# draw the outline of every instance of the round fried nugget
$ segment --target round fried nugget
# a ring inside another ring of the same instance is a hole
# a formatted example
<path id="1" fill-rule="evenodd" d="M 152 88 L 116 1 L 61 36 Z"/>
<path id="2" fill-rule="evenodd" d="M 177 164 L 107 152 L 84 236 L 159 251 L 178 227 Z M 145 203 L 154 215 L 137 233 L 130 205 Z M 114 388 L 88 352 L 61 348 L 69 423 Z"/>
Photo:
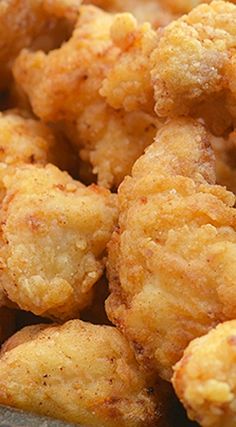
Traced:
<path id="1" fill-rule="evenodd" d="M 185 348 L 192 339 L 205 334 L 208 330 L 224 320 L 236 317 L 235 269 L 233 267 L 236 254 L 236 222 L 235 197 L 223 187 L 215 185 L 215 164 L 210 142 L 211 138 L 201 123 L 187 118 L 180 118 L 168 122 L 158 133 L 156 141 L 136 163 L 133 169 L 132 177 L 127 177 L 119 188 L 119 225 L 109 245 L 108 267 L 111 293 L 106 303 L 106 310 L 111 321 L 127 336 L 135 351 L 138 359 L 145 367 L 159 373 L 164 379 L 171 379 L 172 367 L 181 357 Z"/>
<path id="2" fill-rule="evenodd" d="M 62 319 L 77 316 L 80 310 L 90 303 L 93 286 L 102 274 L 104 267 L 106 245 L 110 238 L 117 217 L 116 200 L 116 195 L 111 195 L 109 191 L 93 185 L 86 187 L 52 165 L 48 165 L 44 168 L 39 166 L 23 166 L 5 174 L 3 178 L 6 194 L 2 202 L 1 221 L 1 247 L 0 251 L 1 267 L 0 279 L 2 287 L 11 301 L 15 302 L 19 307 L 39 315 L 56 317 Z"/>
<path id="3" fill-rule="evenodd" d="M 17 339 L 13 336 L 5 345 L 0 360 L 0 403 L 54 417 L 60 418 L 66 421 L 92 426 L 111 427 L 132 427 L 163 426 L 161 419 L 161 408 L 159 402 L 159 389 L 155 390 L 151 381 L 142 373 L 126 340 L 115 328 L 107 326 L 97 326 L 77 320 L 73 320 L 61 326 L 53 326 L 47 327 L 38 325 L 26 328 L 16 334 Z"/>
<path id="4" fill-rule="evenodd" d="M 236 423 L 236 321 L 232 320 L 221 324 L 211 331 L 206 335 L 191 342 L 185 351 L 183 357 L 174 368 L 173 384 L 179 398 L 186 408 L 191 419 L 198 421 L 201 426 L 206 427 L 233 427 Z"/>

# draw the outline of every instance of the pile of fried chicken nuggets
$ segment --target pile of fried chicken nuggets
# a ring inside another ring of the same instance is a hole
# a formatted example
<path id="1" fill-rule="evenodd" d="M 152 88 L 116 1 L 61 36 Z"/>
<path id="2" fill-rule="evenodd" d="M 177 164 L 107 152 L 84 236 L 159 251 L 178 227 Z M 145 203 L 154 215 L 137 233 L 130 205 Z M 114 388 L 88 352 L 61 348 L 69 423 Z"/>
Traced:
<path id="1" fill-rule="evenodd" d="M 236 114 L 236 1 L 167 0 L 0 0 L 0 332 L 0 403 L 78 424 L 101 427 L 184 427 L 184 422 L 170 419 L 174 390 L 190 418 L 204 427 L 236 427 L 236 421 Z M 31 313 L 23 323 L 26 327 L 20 329 L 17 319 L 25 317 L 27 311 Z"/>

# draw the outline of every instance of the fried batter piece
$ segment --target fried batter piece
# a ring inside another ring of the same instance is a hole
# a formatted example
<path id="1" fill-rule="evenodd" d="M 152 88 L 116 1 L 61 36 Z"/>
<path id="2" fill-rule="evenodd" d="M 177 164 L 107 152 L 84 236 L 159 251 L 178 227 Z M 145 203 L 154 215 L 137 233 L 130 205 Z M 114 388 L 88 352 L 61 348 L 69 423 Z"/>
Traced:
<path id="1" fill-rule="evenodd" d="M 211 127 L 214 127 L 214 115 L 217 115 L 218 103 L 223 104 L 225 110 L 224 114 L 226 125 L 230 126 L 228 115 L 235 105 L 236 93 L 234 86 L 235 76 L 236 34 L 235 28 L 236 18 L 236 6 L 230 2 L 220 1 L 214 1 L 208 5 L 200 5 L 187 15 L 173 22 L 163 30 L 157 47 L 154 51 L 152 57 L 152 79 L 155 90 L 156 110 L 158 115 L 166 117 L 184 114 L 194 114 L 197 109 L 197 115 L 209 117 L 209 111 L 213 110 Z M 231 99 L 231 107 L 227 107 L 229 95 Z M 231 111 L 233 118 L 236 117 L 233 111 Z M 224 127 L 221 132 L 225 131 Z"/>
<path id="2" fill-rule="evenodd" d="M 221 324 L 204 336 L 196 339 L 187 347 L 181 360 L 174 368 L 175 372 L 172 381 L 178 396 L 186 408 L 191 419 L 196 420 L 202 427 L 234 427 L 236 424 L 236 377 L 235 373 L 236 359 L 236 321 L 232 320 Z"/>
<path id="3" fill-rule="evenodd" d="M 119 227 L 114 234 L 109 246 L 108 268 L 111 294 L 106 303 L 106 309 L 109 318 L 127 337 L 135 350 L 138 360 L 149 369 L 159 373 L 165 379 L 170 379 L 173 365 L 181 358 L 184 349 L 193 338 L 204 334 L 218 323 L 236 316 L 235 271 L 232 267 L 236 253 L 236 210 L 232 208 L 235 202 L 234 195 L 221 186 L 215 185 L 215 166 L 213 152 L 209 145 L 210 137 L 200 122 L 185 118 L 179 118 L 169 122 L 158 132 L 156 141 L 136 163 L 133 168 L 132 177 L 126 177 L 119 189 Z"/>
<path id="4" fill-rule="evenodd" d="M 50 0 L 1 0 L 0 5 L 0 38 L 1 42 L 0 49 L 0 90 L 6 88 L 9 82 L 12 64 L 15 58 L 22 48 L 33 46 L 47 50 L 54 48 L 66 38 L 70 29 L 70 23 L 67 19 L 72 6 L 71 5 L 74 0 L 67 0 L 67 9 L 66 6 L 66 0 L 58 0 L 54 1 L 54 8 L 50 8 Z M 61 20 L 57 18 L 58 10 L 64 3 L 64 15 Z M 79 5 L 79 0 L 76 0 Z"/>
<path id="5" fill-rule="evenodd" d="M 150 71 L 150 55 L 156 43 L 156 33 L 151 28 L 150 24 L 143 24 L 140 28 L 134 18 L 129 14 L 115 15 L 107 13 L 93 6 L 81 6 L 78 20 L 72 36 L 60 49 L 52 51 L 47 55 L 41 51 L 35 53 L 24 50 L 17 59 L 14 68 L 14 75 L 18 84 L 22 87 L 29 97 L 35 114 L 45 121 L 60 124 L 79 151 L 82 159 L 92 164 L 94 173 L 98 174 L 98 184 L 109 187 L 117 186 L 130 171 L 134 162 L 143 152 L 144 148 L 152 142 L 159 124 L 154 112 L 153 91 L 151 86 Z"/>
<path id="6" fill-rule="evenodd" d="M 4 171 L 3 182 L 6 193 L 2 203 L 1 220 L 2 227 L 0 255 L 1 265 L 0 282 L 9 299 L 14 302 L 21 308 L 35 314 L 62 319 L 67 319 L 78 315 L 80 310 L 90 303 L 93 286 L 101 276 L 104 268 L 105 252 L 106 245 L 109 240 L 115 224 L 117 215 L 116 202 L 116 195 L 111 195 L 109 191 L 94 185 L 87 187 L 71 178 L 68 174 L 48 164 L 45 168 L 38 166 L 24 166 L 8 173 Z"/>
<path id="7" fill-rule="evenodd" d="M 15 166 L 21 164 L 40 164 L 45 165 L 48 163 L 52 163 L 56 165 L 61 169 L 73 172 L 77 167 L 77 161 L 76 156 L 71 147 L 61 137 L 57 135 L 47 126 L 41 122 L 31 117 L 27 112 L 20 110 L 10 110 L 5 112 L 0 112 L 0 162 L 4 163 L 9 166 Z"/>
<path id="8" fill-rule="evenodd" d="M 53 326 L 47 327 L 39 325 L 23 329 L 10 339 L 3 349 L 0 361 L 0 403 L 12 406 L 72 422 L 91 426 L 114 427 L 163 426 L 158 423 L 161 410 L 158 400 L 159 390 L 152 389 L 152 394 L 148 391 L 153 385 L 141 371 L 129 346 L 124 337 L 115 328 L 107 326 L 97 326 L 77 320 L 72 320 L 61 326 Z"/>

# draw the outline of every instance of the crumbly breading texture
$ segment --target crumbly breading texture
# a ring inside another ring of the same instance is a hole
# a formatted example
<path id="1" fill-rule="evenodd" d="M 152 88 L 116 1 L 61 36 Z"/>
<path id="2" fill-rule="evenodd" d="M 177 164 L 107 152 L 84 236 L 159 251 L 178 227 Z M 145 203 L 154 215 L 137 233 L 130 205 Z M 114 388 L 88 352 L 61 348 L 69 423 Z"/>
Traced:
<path id="1" fill-rule="evenodd" d="M 140 370 L 129 346 L 125 339 L 115 328 L 106 326 L 97 326 L 77 320 L 73 320 L 61 326 L 54 326 L 48 327 L 37 325 L 22 330 L 5 345 L 0 360 L 0 403 L 9 405 L 62 419 L 66 421 L 86 425 L 104 427 L 130 427 L 155 426 L 161 413 L 158 403 L 158 389 L 156 395 L 156 402 L 148 392 L 150 382 Z"/>
<path id="2" fill-rule="evenodd" d="M 122 0 L 84 0 L 84 4 L 93 4 L 106 10 L 113 13 L 118 13 L 129 12 L 133 14 L 140 23 L 145 22 L 149 22 L 155 27 L 164 26 L 168 24 L 174 17 L 171 11 L 164 7 L 159 0 L 126 0 L 125 2 Z"/>
<path id="3" fill-rule="evenodd" d="M 116 195 L 111 195 L 109 191 L 94 185 L 86 187 L 52 165 L 44 167 L 24 166 L 8 173 L 3 169 L 3 182 L 6 193 L 2 203 L 1 218 L 1 246 L 0 251 L 1 267 L 0 282 L 9 299 L 14 302 L 21 308 L 37 314 L 62 319 L 67 319 L 78 315 L 80 310 L 90 303 L 93 286 L 102 274 L 104 267 L 106 245 L 109 240 L 116 222 L 117 213 L 116 204 Z"/>
<path id="4" fill-rule="evenodd" d="M 57 46 L 68 34 L 69 28 L 64 17 L 67 19 L 68 9 L 73 0 L 68 0 L 66 5 L 66 0 L 58 0 L 55 2 L 54 9 L 49 7 L 47 10 L 47 5 L 50 4 L 50 0 L 1 0 L 0 5 L 0 37 L 1 41 L 0 50 L 0 89 L 4 89 L 8 86 L 11 73 L 11 68 L 15 58 L 22 48 L 34 46 L 48 50 Z M 64 3 L 64 15 L 62 20 L 57 18 L 58 10 Z M 79 4 L 79 0 L 76 2 Z"/>
<path id="5" fill-rule="evenodd" d="M 196 339 L 187 347 L 181 360 L 175 367 L 175 372 L 172 381 L 178 396 L 186 408 L 191 419 L 198 421 L 201 426 L 206 427 L 233 427 L 236 423 L 236 375 L 235 371 L 236 361 L 236 321 L 232 320 L 221 324 L 204 336 Z"/>
<path id="6" fill-rule="evenodd" d="M 143 22 L 148 21 L 155 27 L 165 26 L 171 21 L 176 18 L 181 14 L 188 13 L 192 9 L 198 5 L 202 3 L 206 3 L 209 1 L 199 0 L 125 0 L 127 1 L 119 0 L 85 0 L 84 3 L 92 4 L 92 3 L 110 12 L 130 12 L 137 18 L 139 22 Z"/>
<path id="7" fill-rule="evenodd" d="M 62 139 L 59 135 L 55 135 L 53 131 L 48 126 L 32 117 L 26 112 L 22 110 L 8 110 L 10 111 L 0 112 L 0 163 L 4 163 L 9 166 L 15 166 L 21 164 L 40 164 L 45 165 L 48 163 L 53 163 L 63 170 L 67 170 L 73 172 L 77 169 L 77 160 L 75 154 L 67 142 Z"/>
<path id="8" fill-rule="evenodd" d="M 156 141 L 136 163 L 133 168 L 132 177 L 126 177 L 119 189 L 119 228 L 114 234 L 109 246 L 108 267 L 111 293 L 106 303 L 106 310 L 111 321 L 127 336 L 135 351 L 138 359 L 144 366 L 157 372 L 165 379 L 171 379 L 172 365 L 180 359 L 185 348 L 192 339 L 205 333 L 212 327 L 224 320 L 233 318 L 236 314 L 236 296 L 234 287 L 236 270 L 232 267 L 236 252 L 236 212 L 233 208 L 235 201 L 234 195 L 221 186 L 215 185 L 215 165 L 212 150 L 209 145 L 210 137 L 202 125 L 190 119 L 179 118 L 169 122 L 158 132 Z"/>
<path id="9" fill-rule="evenodd" d="M 14 68 L 14 75 L 18 84 L 22 87 L 29 97 L 35 114 L 43 120 L 61 124 L 66 133 L 72 140 L 83 159 L 91 163 L 98 178 L 99 184 L 109 187 L 117 186 L 130 171 L 134 162 L 143 152 L 144 148 L 152 142 L 159 123 L 154 113 L 153 93 L 150 76 L 150 55 L 156 42 L 156 33 L 151 28 L 149 24 L 143 24 L 140 28 L 131 14 L 114 15 L 107 13 L 93 6 L 81 6 L 78 20 L 71 38 L 58 49 L 52 51 L 47 55 L 41 51 L 34 53 L 24 50 L 17 59 Z"/>
<path id="10" fill-rule="evenodd" d="M 23 163 L 34 163 L 45 164 L 52 160 L 52 155 L 53 149 L 56 149 L 56 143 L 54 135 L 47 126 L 34 119 L 31 118 L 22 112 L 14 110 L 8 112 L 0 113 L 0 162 L 2 162 L 12 166 Z"/>
<path id="11" fill-rule="evenodd" d="M 233 97 L 230 102 L 235 106 L 235 90 L 234 86 L 236 42 L 236 6 L 229 2 L 221 1 L 214 1 L 208 5 L 200 5 L 188 14 L 173 22 L 163 30 L 157 47 L 154 51 L 152 57 L 153 68 L 152 73 L 152 79 L 155 90 L 156 108 L 157 114 L 161 116 L 173 116 L 181 114 L 194 114 L 196 107 L 198 115 L 207 114 L 207 110 L 212 108 L 211 97 L 221 98 L 221 104 L 227 104 L 229 95 Z M 197 108 L 206 102 L 205 110 Z M 230 110 L 234 110 L 231 105 Z M 217 98 L 213 103 L 217 102 Z"/>

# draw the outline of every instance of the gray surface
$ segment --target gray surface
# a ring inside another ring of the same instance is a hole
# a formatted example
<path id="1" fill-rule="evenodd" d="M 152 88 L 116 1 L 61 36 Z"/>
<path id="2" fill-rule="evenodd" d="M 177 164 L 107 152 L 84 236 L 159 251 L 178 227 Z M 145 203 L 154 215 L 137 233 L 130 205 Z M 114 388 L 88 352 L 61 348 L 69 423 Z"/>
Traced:
<path id="1" fill-rule="evenodd" d="M 23 411 L 19 411 L 12 408 L 6 407 L 0 405 L 0 427 L 75 427 L 75 424 L 69 424 L 56 420 L 44 417 L 40 417 L 33 414 L 27 413 Z"/>

